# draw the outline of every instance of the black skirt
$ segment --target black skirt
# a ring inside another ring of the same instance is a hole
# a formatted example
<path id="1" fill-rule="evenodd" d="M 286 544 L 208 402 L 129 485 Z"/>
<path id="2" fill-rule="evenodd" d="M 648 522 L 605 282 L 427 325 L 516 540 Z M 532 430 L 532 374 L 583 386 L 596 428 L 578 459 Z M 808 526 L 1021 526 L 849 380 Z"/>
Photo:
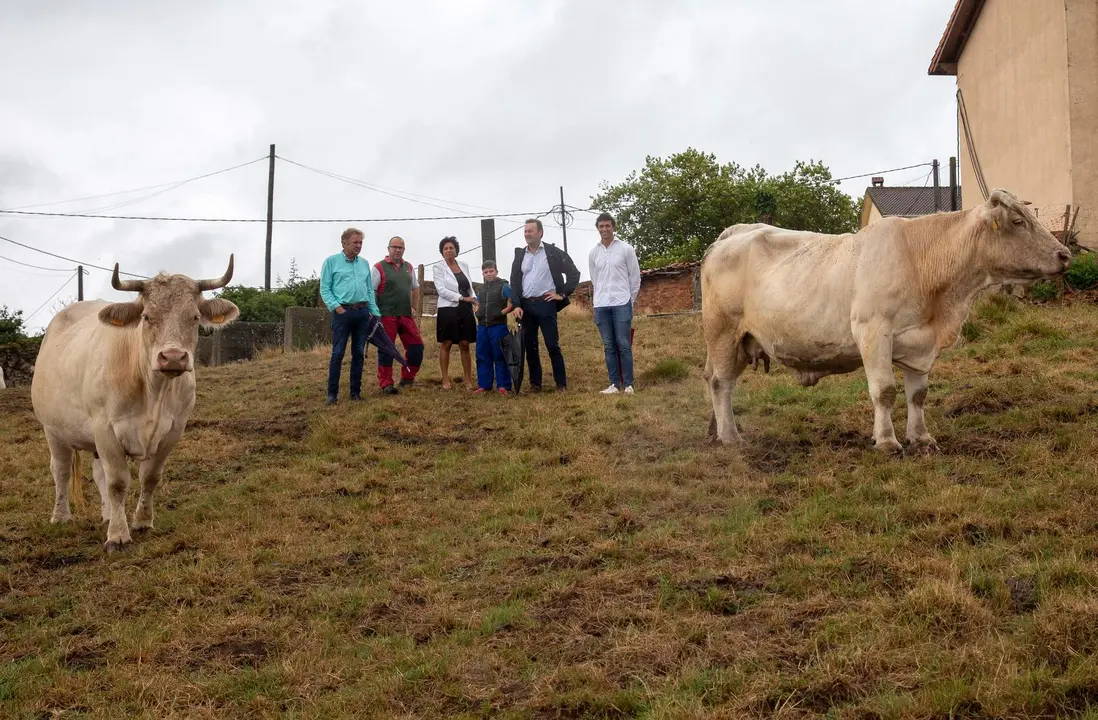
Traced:
<path id="1" fill-rule="evenodd" d="M 457 343 L 464 341 L 476 343 L 476 321 L 471 303 L 462 302 L 456 307 L 442 307 L 437 309 L 436 326 L 436 339 L 439 343 L 446 341 Z"/>

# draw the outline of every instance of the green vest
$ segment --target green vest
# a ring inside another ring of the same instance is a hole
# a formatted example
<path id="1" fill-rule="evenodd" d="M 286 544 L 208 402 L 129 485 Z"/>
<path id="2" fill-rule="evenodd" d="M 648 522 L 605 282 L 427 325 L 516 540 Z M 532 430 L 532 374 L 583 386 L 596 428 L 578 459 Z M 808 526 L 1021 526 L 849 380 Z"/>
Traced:
<path id="1" fill-rule="evenodd" d="M 412 265 L 406 261 L 402 261 L 402 265 L 399 269 L 387 260 L 383 259 L 375 264 L 380 273 L 380 280 L 376 298 L 377 304 L 382 316 L 391 317 L 412 316 L 411 298 L 413 274 Z"/>

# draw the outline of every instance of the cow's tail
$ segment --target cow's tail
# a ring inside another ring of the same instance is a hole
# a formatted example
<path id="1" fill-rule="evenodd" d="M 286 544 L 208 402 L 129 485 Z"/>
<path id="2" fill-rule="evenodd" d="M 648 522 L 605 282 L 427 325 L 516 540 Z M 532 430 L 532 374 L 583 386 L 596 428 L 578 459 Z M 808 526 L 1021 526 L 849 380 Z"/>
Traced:
<path id="1" fill-rule="evenodd" d="M 82 483 L 82 465 L 79 451 L 74 450 L 72 454 L 72 463 L 69 484 L 69 493 L 70 499 L 74 506 L 79 510 L 84 508 L 85 504 Z"/>

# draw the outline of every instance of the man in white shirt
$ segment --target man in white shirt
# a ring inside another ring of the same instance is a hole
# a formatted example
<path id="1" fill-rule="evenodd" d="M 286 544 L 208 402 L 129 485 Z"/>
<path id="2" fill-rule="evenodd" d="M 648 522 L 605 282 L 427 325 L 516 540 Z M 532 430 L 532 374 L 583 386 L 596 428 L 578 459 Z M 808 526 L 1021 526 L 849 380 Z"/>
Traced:
<path id="1" fill-rule="evenodd" d="M 600 332 L 610 384 L 602 393 L 615 394 L 622 392 L 632 396 L 634 379 L 631 334 L 633 310 L 641 285 L 639 262 L 633 247 L 615 237 L 616 224 L 611 214 L 603 212 L 597 217 L 596 224 L 601 240 L 589 253 L 589 269 L 593 292 L 594 321 Z"/>

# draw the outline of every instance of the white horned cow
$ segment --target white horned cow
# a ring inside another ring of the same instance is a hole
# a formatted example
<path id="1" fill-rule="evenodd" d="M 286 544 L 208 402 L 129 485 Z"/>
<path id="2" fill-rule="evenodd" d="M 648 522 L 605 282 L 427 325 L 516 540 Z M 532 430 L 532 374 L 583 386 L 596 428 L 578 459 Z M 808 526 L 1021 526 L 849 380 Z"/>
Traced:
<path id="1" fill-rule="evenodd" d="M 741 443 L 730 402 L 736 382 L 746 366 L 775 360 L 788 368 L 803 387 L 812 386 L 827 375 L 850 373 L 864 366 L 874 413 L 874 446 L 887 453 L 903 453 L 891 420 L 896 393 L 893 365 L 902 369 L 908 409 L 906 438 L 915 450 L 936 446 L 923 418 L 928 376 L 940 353 L 955 344 L 976 294 L 992 285 L 1054 277 L 1067 271 L 1072 255 L 1011 192 L 996 189 L 985 202 L 971 209 L 912 218 L 887 217 L 852 234 L 826 234 L 782 229 L 763 224 L 729 226 L 706 251 L 701 270 L 703 328 L 707 350 L 705 377 L 712 410 L 709 432 L 725 444 Z"/>
<path id="2" fill-rule="evenodd" d="M 168 456 L 180 438 L 195 403 L 194 355 L 200 326 L 222 328 L 240 316 L 238 306 L 223 298 L 204 299 L 201 293 L 226 286 L 233 275 L 233 255 L 222 278 L 197 281 L 184 275 L 162 273 L 148 280 L 120 280 L 116 262 L 111 283 L 116 290 L 137 292 L 137 298 L 128 302 L 86 301 L 71 304 L 50 320 L 36 361 L 31 390 L 33 410 L 44 430 L 50 452 L 50 464 L 55 486 L 55 504 L 50 522 L 61 523 L 71 520 L 70 488 L 81 506 L 78 452 L 93 451 L 93 476 L 102 501 L 102 519 L 108 523 L 105 549 L 112 553 L 131 541 L 130 531 L 153 528 L 153 495 Z M 128 459 L 139 462 L 140 492 L 131 527 L 126 524 L 125 502 L 130 480 Z"/>

